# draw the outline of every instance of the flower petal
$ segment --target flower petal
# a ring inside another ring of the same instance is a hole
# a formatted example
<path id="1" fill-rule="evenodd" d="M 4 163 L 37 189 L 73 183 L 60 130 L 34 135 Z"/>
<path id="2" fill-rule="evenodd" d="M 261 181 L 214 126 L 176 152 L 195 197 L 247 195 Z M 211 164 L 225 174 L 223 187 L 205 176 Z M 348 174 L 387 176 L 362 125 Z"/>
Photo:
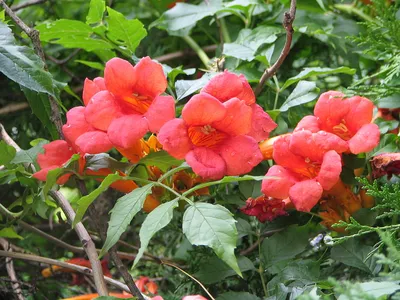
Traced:
<path id="1" fill-rule="evenodd" d="M 257 104 L 253 104 L 252 106 L 251 104 L 252 112 L 252 121 L 250 133 L 246 134 L 252 137 L 258 142 L 266 139 L 269 137 L 269 133 L 274 130 L 277 126 L 277 125 L 272 119 L 269 115 L 269 114 L 265 112 L 261 106 Z"/>
<path id="2" fill-rule="evenodd" d="M 313 133 L 320 131 L 318 120 L 318 118 L 314 116 L 308 115 L 310 116 L 306 116 L 301 119 L 294 130 L 294 132 L 305 130 L 311 131 Z"/>
<path id="3" fill-rule="evenodd" d="M 163 149 L 169 153 L 172 156 L 176 158 L 181 159 L 185 158 L 186 154 L 193 148 L 193 145 L 189 138 L 186 125 L 184 120 L 176 118 L 164 124 L 161 128 L 159 133 L 157 137 L 159 141 L 163 146 Z"/>
<path id="4" fill-rule="evenodd" d="M 317 181 L 311 179 L 309 180 L 305 180 L 297 183 L 290 188 L 289 192 L 290 198 L 295 207 L 299 211 L 308 212 L 317 204 L 320 199 L 322 195 L 323 190 L 321 186 Z"/>
<path id="5" fill-rule="evenodd" d="M 216 122 L 212 123 L 212 127 L 221 131 L 227 133 L 231 135 L 242 135 L 246 134 L 250 131 L 251 127 L 252 109 L 242 101 L 237 98 L 233 98 L 223 103 L 226 109 L 226 114 L 223 119 Z"/>
<path id="6" fill-rule="evenodd" d="M 187 153 L 185 157 L 186 161 L 192 168 L 194 173 L 204 178 L 216 180 L 222 178 L 226 173 L 226 166 L 223 158 L 212 150 L 204 147 L 198 147 Z"/>
<path id="7" fill-rule="evenodd" d="M 120 108 L 116 102 L 113 95 L 107 91 L 101 91 L 94 95 L 88 104 L 84 112 L 87 122 L 97 129 L 101 130 L 106 131 L 111 123 L 114 119 L 121 115 Z"/>
<path id="8" fill-rule="evenodd" d="M 134 67 L 137 79 L 134 92 L 142 96 L 145 96 L 153 98 L 159 95 L 164 92 L 167 87 L 167 80 L 162 68 L 161 64 L 151 60 L 149 57 L 145 57 L 140 60 L 138 64 Z"/>
<path id="9" fill-rule="evenodd" d="M 42 169 L 55 166 L 60 167 L 71 158 L 71 156 L 76 153 L 72 150 L 70 145 L 66 141 L 62 140 L 57 140 L 49 143 L 43 146 L 45 152 L 40 154 L 37 157 L 37 161 L 39 165 Z"/>
<path id="10" fill-rule="evenodd" d="M 66 115 L 67 117 L 67 121 L 65 125 L 63 125 L 62 129 L 64 136 L 68 143 L 75 146 L 75 142 L 78 137 L 83 134 L 89 131 L 95 130 L 86 120 L 84 112 L 86 107 L 80 106 L 79 107 L 75 107 L 69 110 Z"/>
<path id="11" fill-rule="evenodd" d="M 108 136 L 112 144 L 117 147 L 124 148 L 129 148 L 135 145 L 137 141 L 143 137 L 148 131 L 149 126 L 147 120 L 141 115 L 131 114 L 133 115 L 126 115 L 119 118 L 113 120 L 108 129 Z"/>
<path id="12" fill-rule="evenodd" d="M 249 172 L 257 165 L 262 161 L 263 157 L 256 141 L 252 137 L 246 136 L 237 136 L 229 139 L 222 144 L 219 149 L 220 153 L 226 164 L 226 175 L 239 175 L 244 174 Z"/>
<path id="13" fill-rule="evenodd" d="M 157 96 L 153 102 L 144 116 L 148 121 L 149 126 L 149 130 L 154 133 L 158 133 L 161 128 L 166 122 L 175 118 L 175 102 L 172 96 Z"/>
<path id="14" fill-rule="evenodd" d="M 316 178 L 316 179 L 321 185 L 324 190 L 329 190 L 337 183 L 340 178 L 340 174 L 342 170 L 342 165 L 341 158 L 339 154 L 333 150 L 331 150 L 324 155 L 323 159 L 319 173 Z"/>
<path id="15" fill-rule="evenodd" d="M 249 105 L 255 103 L 255 96 L 252 90 L 245 77 L 242 75 L 239 76 L 235 74 L 228 71 L 224 71 L 211 79 L 205 87 L 201 91 L 201 92 L 210 94 L 219 100 L 219 101 L 224 102 L 232 98 L 236 97 L 244 101 Z"/>
<path id="16" fill-rule="evenodd" d="M 265 176 L 271 176 L 271 178 L 267 178 L 262 181 L 261 191 L 267 196 L 280 199 L 286 199 L 289 195 L 289 189 L 298 181 L 296 177 L 293 173 L 286 169 L 281 166 L 275 165 L 270 168 Z"/>
<path id="17" fill-rule="evenodd" d="M 79 137 L 76 141 L 76 145 L 77 145 L 81 153 L 86 154 L 94 154 L 106 152 L 112 149 L 114 145 L 110 141 L 108 137 L 107 133 L 100 131 L 92 131 L 85 133 Z"/>
<path id="18" fill-rule="evenodd" d="M 58 168 L 62 166 L 58 166 L 54 165 L 55 166 L 52 166 L 42 169 L 31 176 L 41 181 L 46 181 L 47 179 L 48 172 L 57 168 Z M 72 173 L 68 173 L 59 177 L 56 182 L 57 184 L 62 185 L 66 183 L 71 175 L 72 175 Z"/>
<path id="19" fill-rule="evenodd" d="M 307 164 L 304 159 L 304 157 L 294 154 L 289 148 L 291 138 L 292 134 L 286 135 L 281 137 L 273 143 L 273 158 L 277 164 L 287 168 L 294 171 L 297 169 L 302 169 L 307 168 Z"/>
<path id="20" fill-rule="evenodd" d="M 93 80 L 93 81 L 87 78 L 85 79 L 84 84 L 82 97 L 85 105 L 86 106 L 94 95 L 100 91 L 101 91 L 106 89 L 105 85 L 104 80 L 102 77 L 98 77 Z"/>
<path id="21" fill-rule="evenodd" d="M 374 106 L 373 102 L 366 98 L 358 96 L 355 96 L 348 99 L 349 104 L 350 108 L 349 112 L 345 118 L 346 125 L 350 132 L 356 133 L 363 125 L 371 123 L 372 118 L 373 116 L 373 112 Z"/>
<path id="22" fill-rule="evenodd" d="M 105 84 L 108 90 L 115 95 L 120 96 L 130 96 L 135 90 L 135 86 L 138 74 L 136 73 L 134 68 L 128 61 L 118 58 L 113 58 L 107 62 L 104 72 L 104 76 Z M 146 79 L 149 80 L 149 78 Z"/>
<path id="23" fill-rule="evenodd" d="M 374 149 L 379 143 L 380 137 L 380 133 L 379 128 L 376 124 L 367 124 L 361 127 L 357 132 L 348 142 L 349 148 L 351 153 L 358 154 L 364 152 L 368 152 Z"/>
<path id="24" fill-rule="evenodd" d="M 222 103 L 212 96 L 204 93 L 200 93 L 192 97 L 184 107 L 182 111 L 182 117 L 186 124 L 191 125 L 208 125 L 214 122 L 221 120 L 225 117 L 226 113 L 226 108 Z"/>
<path id="25" fill-rule="evenodd" d="M 343 99 L 344 95 L 340 92 L 334 91 L 328 91 L 328 92 L 321 94 L 315 106 L 314 111 L 314 115 L 318 118 L 321 130 L 332 132 L 334 126 L 340 124 L 342 120 L 348 113 L 350 109 L 349 102 L 345 99 Z"/>

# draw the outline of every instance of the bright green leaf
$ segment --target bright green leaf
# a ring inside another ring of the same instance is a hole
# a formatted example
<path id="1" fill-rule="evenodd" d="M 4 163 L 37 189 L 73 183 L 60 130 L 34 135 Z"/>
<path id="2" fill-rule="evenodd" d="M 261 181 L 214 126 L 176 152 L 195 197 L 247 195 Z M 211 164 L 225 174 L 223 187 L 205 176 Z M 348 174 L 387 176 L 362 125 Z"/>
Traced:
<path id="1" fill-rule="evenodd" d="M 15 164 L 26 163 L 35 163 L 37 159 L 37 155 L 40 153 L 43 153 L 44 149 L 43 148 L 44 145 L 48 143 L 48 141 L 46 140 L 42 140 L 35 146 L 27 150 L 21 150 L 17 152 L 14 158 L 11 162 Z"/>
<path id="2" fill-rule="evenodd" d="M 94 24 L 98 23 L 102 21 L 103 15 L 105 11 L 105 1 L 103 0 L 91 0 L 90 3 L 89 10 L 88 14 L 86 18 L 86 24 L 91 25 L 89 24 Z"/>
<path id="3" fill-rule="evenodd" d="M 165 151 L 161 151 L 153 152 L 149 154 L 143 158 L 137 163 L 139 164 L 143 164 L 147 166 L 155 166 L 159 168 L 164 172 L 168 170 L 171 167 L 175 166 L 179 166 L 181 165 L 183 161 L 175 158 L 171 156 Z"/>
<path id="4" fill-rule="evenodd" d="M 12 161 L 16 154 L 16 150 L 15 148 L 11 146 L 6 144 L 4 141 L 0 141 L 0 165 L 7 165 Z"/>
<path id="5" fill-rule="evenodd" d="M 111 211 L 111 216 L 107 232 L 107 237 L 100 254 L 102 256 L 118 241 L 121 235 L 126 229 L 135 215 L 142 209 L 144 202 L 146 198 L 152 191 L 153 183 L 138 188 L 134 190 L 130 193 L 118 199 L 114 207 Z"/>
<path id="6" fill-rule="evenodd" d="M 13 227 L 8 227 L 0 230 L 0 237 L 7 238 L 13 238 L 22 239 L 24 238 L 17 234 Z"/>
<path id="7" fill-rule="evenodd" d="M 105 67 L 102 63 L 96 62 L 87 61 L 83 60 L 76 60 L 74 61 L 90 67 L 91 68 L 96 69 L 102 71 L 103 71 Z"/>
<path id="8" fill-rule="evenodd" d="M 35 91 L 49 94 L 57 98 L 59 93 L 59 89 L 62 85 L 62 84 L 54 80 L 51 74 L 44 70 L 44 63 L 34 52 L 31 48 L 17 45 L 11 29 L 5 24 L 0 22 L 0 72 L 15 82 L 22 86 Z"/>
<path id="9" fill-rule="evenodd" d="M 318 97 L 318 93 L 319 89 L 316 88 L 316 83 L 314 82 L 305 81 L 301 80 L 302 81 L 299 81 L 296 87 L 283 104 L 280 109 L 280 111 L 287 111 L 289 108 L 304 104 L 314 100 Z"/>
<path id="10" fill-rule="evenodd" d="M 174 199 L 174 200 L 164 203 L 155 208 L 146 218 L 141 227 L 139 234 L 141 246 L 134 261 L 133 267 L 136 265 L 142 256 L 154 234 L 169 224 L 173 217 L 173 212 L 176 207 L 178 207 L 179 199 Z"/>
<path id="11" fill-rule="evenodd" d="M 219 258 L 220 258 L 232 268 L 235 272 L 241 276 L 241 273 L 233 250 L 236 248 L 237 235 L 236 222 L 231 213 L 224 207 L 220 205 L 214 205 L 207 203 L 194 203 L 194 205 L 189 206 L 186 210 L 183 217 L 183 232 L 191 243 L 194 245 L 204 245 L 212 248 Z"/>
<path id="12" fill-rule="evenodd" d="M 91 203 L 102 193 L 107 190 L 110 185 L 116 181 L 121 179 L 121 176 L 117 174 L 110 174 L 106 176 L 97 189 L 96 189 L 89 194 L 85 196 L 84 196 L 77 201 L 78 207 L 77 209 L 75 218 L 72 225 L 73 227 L 79 222 L 80 222 Z"/>
<path id="13" fill-rule="evenodd" d="M 281 90 L 285 89 L 291 85 L 301 80 L 314 76 L 326 75 L 342 73 L 343 74 L 347 74 L 351 75 L 355 74 L 356 70 L 346 67 L 341 67 L 333 69 L 331 68 L 325 68 L 315 67 L 313 68 L 306 68 L 297 75 L 294 77 L 288 79 L 283 86 Z"/>
<path id="14" fill-rule="evenodd" d="M 147 33 L 142 24 L 138 19 L 130 20 L 126 19 L 125 16 L 107 6 L 108 18 L 107 16 L 108 28 L 107 37 L 112 41 L 117 44 L 125 46 L 133 53 L 134 53 L 141 40 L 146 37 Z"/>

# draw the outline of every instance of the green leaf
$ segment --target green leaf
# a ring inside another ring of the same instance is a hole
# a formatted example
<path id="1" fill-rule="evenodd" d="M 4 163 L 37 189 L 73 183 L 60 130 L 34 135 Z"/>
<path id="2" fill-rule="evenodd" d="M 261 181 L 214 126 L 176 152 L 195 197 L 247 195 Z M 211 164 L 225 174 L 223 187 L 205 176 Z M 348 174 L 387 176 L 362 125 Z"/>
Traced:
<path id="1" fill-rule="evenodd" d="M 72 226 L 75 227 L 76 224 L 81 221 L 86 211 L 92 202 L 102 193 L 107 190 L 109 186 L 113 183 L 118 180 L 121 180 L 121 176 L 117 174 L 108 174 L 104 179 L 99 186 L 99 187 L 90 193 L 88 195 L 84 196 L 77 201 L 78 207 L 76 213 L 75 220 L 74 218 Z"/>
<path id="2" fill-rule="evenodd" d="M 139 236 L 141 245 L 136 257 L 134 261 L 133 267 L 135 266 L 143 255 L 144 251 L 146 250 L 151 238 L 155 235 L 154 234 L 169 224 L 173 217 L 173 212 L 176 207 L 178 207 L 179 201 L 178 198 L 171 201 L 162 204 L 157 207 L 147 216 L 140 229 Z"/>
<path id="3" fill-rule="evenodd" d="M 367 159 L 368 159 L 379 154 L 385 153 L 398 152 L 400 151 L 399 142 L 399 136 L 398 136 L 394 134 L 388 134 L 390 133 L 383 135 L 383 137 L 381 138 L 379 143 L 372 151 L 367 154 Z"/>
<path id="4" fill-rule="evenodd" d="M 193 275 L 203 283 L 206 284 L 211 284 L 219 282 L 228 277 L 236 275 L 235 271 L 231 268 L 225 263 L 217 257 L 213 257 L 200 264 L 200 270 Z M 241 272 L 245 272 L 251 270 L 256 270 L 251 260 L 244 256 L 240 256 L 237 261 Z"/>
<path id="5" fill-rule="evenodd" d="M 281 89 L 282 90 L 286 89 L 286 88 L 295 83 L 301 80 L 314 76 L 327 75 L 340 73 L 352 75 L 355 74 L 356 70 L 346 67 L 341 67 L 333 69 L 331 68 L 325 68 L 315 67 L 313 68 L 306 68 L 302 71 L 296 76 L 288 79 L 285 83 Z"/>
<path id="6" fill-rule="evenodd" d="M 120 45 L 125 46 L 133 53 L 134 53 L 141 40 L 146 37 L 147 33 L 142 24 L 138 19 L 130 20 L 126 19 L 125 16 L 107 6 L 108 17 L 107 18 L 108 26 L 108 30 L 107 37 L 115 43 Z"/>
<path id="7" fill-rule="evenodd" d="M 131 165 L 128 163 L 121 162 L 109 156 L 109 154 L 105 153 L 101 153 L 99 154 L 89 154 L 85 155 L 86 163 L 85 168 L 95 171 L 106 168 L 112 170 L 112 171 L 121 170 L 125 169 Z"/>
<path id="8" fill-rule="evenodd" d="M 400 94 L 394 94 L 387 97 L 381 98 L 378 100 L 376 104 L 378 108 L 384 108 L 391 109 L 395 109 L 400 107 Z"/>
<path id="9" fill-rule="evenodd" d="M 367 281 L 369 282 L 364 282 L 359 284 L 359 285 L 363 292 L 373 297 L 379 298 L 380 297 L 386 295 L 390 295 L 400 290 L 399 282 L 387 281 L 378 282 L 374 281 Z M 339 299 L 341 299 L 340 296 Z"/>
<path id="10" fill-rule="evenodd" d="M 42 140 L 35 146 L 27 150 L 21 150 L 17 152 L 11 163 L 15 164 L 26 163 L 35 163 L 37 159 L 37 155 L 40 153 L 43 153 L 44 149 L 43 150 L 43 145 L 47 144 L 49 142 L 46 140 Z"/>
<path id="11" fill-rule="evenodd" d="M 114 207 L 111 211 L 111 216 L 107 232 L 107 237 L 100 254 L 102 256 L 118 241 L 121 235 L 126 229 L 135 215 L 142 209 L 144 202 L 146 198 L 152 191 L 153 183 L 152 183 L 136 189 L 130 193 L 118 199 Z"/>
<path id="12" fill-rule="evenodd" d="M 0 237 L 7 238 L 13 238 L 22 239 L 24 238 L 17 234 L 13 227 L 8 227 L 0 230 Z"/>
<path id="13" fill-rule="evenodd" d="M 103 0 L 91 0 L 90 3 L 88 15 L 86 17 L 86 24 L 90 25 L 93 24 L 99 23 L 102 21 L 103 15 L 105 11 L 105 1 Z"/>
<path id="14" fill-rule="evenodd" d="M 305 81 L 301 80 L 283 104 L 280 109 L 280 111 L 287 111 L 289 108 L 297 106 L 303 104 L 307 103 L 316 99 L 318 96 L 319 89 L 316 87 L 316 83 L 315 82 Z"/>
<path id="15" fill-rule="evenodd" d="M 177 101 L 179 101 L 201 89 L 203 87 L 209 82 L 211 78 L 218 74 L 216 73 L 207 73 L 200 78 L 201 79 L 193 80 L 177 80 L 175 84 L 175 86 L 177 97 Z"/>
<path id="16" fill-rule="evenodd" d="M 215 299 L 217 300 L 260 300 L 260 298 L 247 292 L 227 292 L 220 295 Z"/>
<path id="17" fill-rule="evenodd" d="M 372 274 L 375 274 L 379 271 L 380 265 L 377 265 L 375 257 L 370 257 L 369 254 L 373 249 L 373 247 L 361 244 L 358 240 L 354 239 L 350 239 L 333 247 L 331 251 L 331 258 L 342 263 L 346 265 L 351 266 Z"/>
<path id="18" fill-rule="evenodd" d="M 32 111 L 41 122 L 43 125 L 49 132 L 54 140 L 58 139 L 59 137 L 55 124 L 51 120 L 51 110 L 50 101 L 48 95 L 42 93 L 38 93 L 27 88 L 23 87 L 22 90 L 24 93 Z"/>
<path id="19" fill-rule="evenodd" d="M 41 24 L 35 27 L 40 33 L 41 40 L 51 43 L 59 44 L 67 48 L 81 48 L 87 51 L 110 49 L 112 49 L 113 45 L 106 41 L 98 39 L 92 37 L 93 33 L 93 29 L 88 25 L 80 21 L 72 20 L 61 19 L 51 23 Z"/>
<path id="20" fill-rule="evenodd" d="M 16 45 L 16 41 L 10 28 L 0 21 L 0 72 L 18 84 L 31 90 L 48 94 L 57 98 L 62 84 L 54 80 L 51 74 L 44 70 L 44 66 L 43 62 L 34 52 L 30 47 Z"/>
<path id="21" fill-rule="evenodd" d="M 305 226 L 300 227 L 296 226 L 290 226 L 285 230 L 281 232 L 275 234 L 269 238 L 264 240 L 261 247 L 261 256 L 265 263 L 266 268 L 273 266 L 280 262 L 285 261 L 292 259 L 297 255 L 303 252 L 309 244 L 308 239 L 308 231 L 309 229 Z"/>
<path id="22" fill-rule="evenodd" d="M 152 152 L 143 158 L 138 162 L 138 164 L 142 164 L 148 166 L 155 166 L 159 168 L 164 172 L 168 170 L 171 167 L 175 166 L 179 166 L 181 165 L 183 161 L 175 158 L 169 155 L 166 151 L 162 150 L 163 151 Z"/>
<path id="23" fill-rule="evenodd" d="M 194 245 L 204 245 L 212 248 L 219 258 L 229 265 L 237 274 L 241 276 L 241 272 L 234 254 L 234 249 L 236 248 L 237 234 L 237 230 L 235 225 L 235 221 L 229 210 L 220 205 L 214 205 L 207 203 L 194 203 L 193 205 L 188 207 L 185 212 L 183 218 L 183 232 L 191 243 Z"/>
<path id="24" fill-rule="evenodd" d="M 3 141 L 0 141 L 0 165 L 6 165 L 6 166 L 12 161 L 16 154 L 16 149 L 13 147 L 7 144 Z"/>
<path id="25" fill-rule="evenodd" d="M 96 69 L 102 71 L 104 70 L 105 66 L 101 63 L 97 62 L 93 62 L 84 60 L 76 60 L 74 61 L 90 67 L 91 68 Z"/>

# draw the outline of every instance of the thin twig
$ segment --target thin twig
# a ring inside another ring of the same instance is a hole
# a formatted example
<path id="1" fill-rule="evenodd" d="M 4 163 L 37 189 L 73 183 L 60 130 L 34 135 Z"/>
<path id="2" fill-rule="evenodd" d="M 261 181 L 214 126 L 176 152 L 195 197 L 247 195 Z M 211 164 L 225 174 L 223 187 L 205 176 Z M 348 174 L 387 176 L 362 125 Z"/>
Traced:
<path id="1" fill-rule="evenodd" d="M 47 1 L 48 0 L 30 0 L 32 1 L 27 1 L 20 4 L 19 5 L 11 6 L 11 8 L 14 12 L 27 7 L 43 3 Z"/>
<path id="2" fill-rule="evenodd" d="M 43 66 L 46 71 L 48 70 L 46 63 L 45 58 L 44 52 L 40 42 L 39 32 L 35 29 L 31 28 L 24 23 L 15 13 L 4 1 L 5 0 L 0 0 L 0 4 L 4 9 L 7 14 L 21 29 L 23 31 L 28 35 L 32 42 L 34 50 L 35 50 L 36 54 L 40 57 L 43 62 Z M 62 127 L 62 121 L 59 109 L 58 104 L 55 98 L 49 95 L 50 109 L 51 107 L 51 114 L 50 119 L 55 125 L 60 138 L 63 138 Z"/>
<path id="3" fill-rule="evenodd" d="M 281 53 L 277 61 L 269 68 L 265 70 L 261 78 L 254 91 L 255 95 L 258 96 L 262 90 L 265 82 L 268 78 L 272 77 L 282 64 L 286 58 L 290 50 L 291 45 L 294 31 L 292 25 L 295 19 L 296 9 L 296 0 L 291 0 L 289 12 L 285 12 L 284 15 L 283 26 L 286 31 L 286 41 Z"/>
<path id="4" fill-rule="evenodd" d="M 215 300 L 215 299 L 209 292 L 201 282 L 197 279 L 179 267 L 171 263 L 163 261 L 163 264 L 170 266 L 177 269 L 190 278 L 200 285 L 202 289 L 206 292 L 211 299 L 211 300 Z"/>
<path id="5" fill-rule="evenodd" d="M 61 65 L 65 64 L 81 51 L 81 49 L 79 48 L 71 52 L 68 56 L 63 59 L 58 59 L 52 56 L 48 55 L 46 55 L 48 59 L 56 64 Z"/>
<path id="6" fill-rule="evenodd" d="M 21 149 L 17 143 L 16 145 L 16 143 L 8 134 L 1 123 L 0 124 L 0 139 L 4 141 L 7 145 L 11 146 L 16 149 L 17 153 L 19 151 L 21 151 Z"/>
<path id="7" fill-rule="evenodd" d="M 6 115 L 10 113 L 17 112 L 15 111 L 23 110 L 29 108 L 29 104 L 25 102 L 20 102 L 22 103 L 16 103 L 7 105 L 1 108 L 0 109 L 0 115 Z"/>
<path id="8" fill-rule="evenodd" d="M 108 294 L 107 288 L 105 284 L 104 279 L 102 268 L 95 246 L 91 238 L 86 229 L 81 222 L 80 222 L 75 225 L 75 230 L 77 234 L 80 239 L 83 246 L 90 262 L 94 273 L 93 274 L 94 281 L 98 292 L 100 296 L 107 296 Z M 66 215 L 71 225 L 75 217 L 75 213 L 67 199 L 58 191 L 49 191 L 49 195 L 55 200 L 56 200 Z"/>
<path id="9" fill-rule="evenodd" d="M 7 272 L 11 280 L 11 285 L 13 290 L 15 294 L 19 300 L 25 300 L 24 296 L 23 295 L 21 287 L 14 268 L 13 262 L 11 258 L 6 258 L 6 266 Z M 2 238 L 0 238 L 0 244 L 6 252 L 7 251 L 12 251 L 9 243 L 6 239 Z"/>
<path id="10" fill-rule="evenodd" d="M 80 273 L 94 277 L 96 273 L 92 269 L 69 263 L 48 258 L 35 255 L 20 253 L 16 253 L 8 251 L 4 251 L 0 250 L 0 257 L 8 257 L 30 261 L 42 263 L 49 265 L 54 265 L 73 270 Z M 118 288 L 127 292 L 130 292 L 129 288 L 124 284 L 114 279 L 104 276 L 103 279 L 108 283 Z"/>

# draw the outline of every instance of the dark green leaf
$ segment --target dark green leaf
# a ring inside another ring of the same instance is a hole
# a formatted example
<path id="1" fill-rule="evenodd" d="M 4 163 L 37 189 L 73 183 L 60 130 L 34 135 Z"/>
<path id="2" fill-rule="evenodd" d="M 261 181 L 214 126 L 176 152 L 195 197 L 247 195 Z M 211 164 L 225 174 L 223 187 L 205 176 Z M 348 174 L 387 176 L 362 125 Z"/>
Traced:
<path id="1" fill-rule="evenodd" d="M 393 109 L 400 108 L 400 94 L 393 94 L 393 95 L 383 98 L 379 99 L 376 104 L 378 106 L 376 107 L 382 108 Z"/>
<path id="2" fill-rule="evenodd" d="M 138 19 L 130 20 L 126 19 L 125 16 L 107 6 L 108 18 L 107 16 L 108 28 L 107 37 L 113 42 L 126 47 L 133 53 L 134 53 L 141 40 L 146 37 L 147 33 L 145 29 L 144 30 L 143 25 Z"/>
<path id="3" fill-rule="evenodd" d="M 260 300 L 260 298 L 256 296 L 246 292 L 227 292 L 220 295 L 215 299 L 218 300 Z"/>
<path id="4" fill-rule="evenodd" d="M 89 24 L 94 24 L 98 23 L 102 21 L 103 15 L 105 11 L 105 1 L 103 0 L 91 0 L 90 3 L 89 10 L 88 14 L 86 18 L 86 24 L 91 25 Z"/>
<path id="5" fill-rule="evenodd" d="M 35 146 L 27 150 L 22 150 L 16 153 L 14 159 L 10 162 L 15 164 L 24 163 L 35 163 L 37 159 L 37 155 L 40 153 L 43 153 L 44 149 L 43 150 L 43 145 L 47 144 L 49 142 L 45 140 L 42 140 Z"/>
<path id="6" fill-rule="evenodd" d="M 96 69 L 102 71 L 103 71 L 105 67 L 102 63 L 96 62 L 87 61 L 83 60 L 76 60 L 74 61 L 90 67 L 91 68 Z"/>
<path id="7" fill-rule="evenodd" d="M 86 163 L 85 167 L 88 169 L 95 171 L 106 168 L 112 170 L 112 171 L 121 170 L 125 169 L 130 166 L 130 165 L 131 164 L 118 161 L 115 159 L 109 156 L 110 155 L 106 153 L 103 153 L 99 154 L 89 154 L 85 155 Z"/>
<path id="8" fill-rule="evenodd" d="M 283 104 L 280 109 L 280 111 L 287 111 L 289 108 L 297 106 L 303 104 L 307 103 L 316 99 L 318 96 L 319 89 L 316 87 L 316 83 L 314 82 L 305 81 L 301 80 Z"/>
<path id="9" fill-rule="evenodd" d="M 4 141 L 0 141 L 0 165 L 6 165 L 6 166 L 12 161 L 16 154 L 16 149 L 13 147 L 9 145 L 7 145 Z"/>
<path id="10" fill-rule="evenodd" d="M 218 205 L 214 205 L 207 203 L 195 203 L 186 209 L 183 218 L 183 231 L 190 242 L 194 245 L 204 245 L 212 248 L 219 258 L 220 258 L 232 268 L 237 274 L 241 275 L 241 273 L 233 250 L 236 248 L 237 234 L 237 230 L 235 225 L 235 221 L 230 212 L 225 207 Z"/>
<path id="11" fill-rule="evenodd" d="M 228 277 L 236 275 L 235 271 L 231 268 L 225 263 L 217 257 L 212 257 L 211 259 L 207 259 L 207 261 L 200 264 L 200 269 L 194 276 L 199 279 L 202 283 L 206 284 L 210 284 L 214 283 L 219 282 Z M 251 270 L 255 270 L 253 263 L 246 257 L 240 256 L 237 261 L 240 269 L 242 273 Z"/>
<path id="12" fill-rule="evenodd" d="M 100 254 L 102 256 L 118 241 L 121 235 L 126 229 L 135 215 L 142 209 L 145 200 L 147 196 L 152 192 L 152 187 L 155 185 L 152 183 L 136 189 L 130 193 L 118 199 L 114 207 L 111 211 L 111 216 L 107 232 L 107 237 Z"/>
<path id="13" fill-rule="evenodd" d="M 135 266 L 143 255 L 144 251 L 146 250 L 151 238 L 155 235 L 154 234 L 169 224 L 173 217 L 173 212 L 176 207 L 178 207 L 179 199 L 174 199 L 174 200 L 164 203 L 155 208 L 146 218 L 141 227 L 139 234 L 141 246 L 134 261 L 133 267 Z"/>
<path id="14" fill-rule="evenodd" d="M 149 154 L 143 158 L 137 163 L 139 164 L 143 164 L 147 166 L 155 166 L 159 168 L 164 172 L 168 170 L 170 167 L 177 166 L 181 165 L 183 161 L 181 160 L 176 159 L 168 154 L 167 152 L 162 150 L 162 151 L 153 152 Z"/>
<path id="15" fill-rule="evenodd" d="M 110 174 L 106 176 L 97 189 L 96 189 L 89 194 L 85 196 L 84 196 L 78 200 L 78 207 L 77 209 L 75 218 L 72 225 L 74 227 L 77 223 L 81 221 L 87 209 L 94 200 L 102 193 L 107 190 L 109 186 L 113 183 L 118 180 L 121 180 L 121 176 L 117 174 Z"/>
<path id="16" fill-rule="evenodd" d="M 44 65 L 41 59 L 35 54 L 31 48 L 17 45 L 12 32 L 8 26 L 0 22 L 0 72 L 15 82 L 22 86 L 34 91 L 48 94 L 58 98 L 59 90 L 62 84 L 54 80 L 51 74 L 44 70 Z"/>

